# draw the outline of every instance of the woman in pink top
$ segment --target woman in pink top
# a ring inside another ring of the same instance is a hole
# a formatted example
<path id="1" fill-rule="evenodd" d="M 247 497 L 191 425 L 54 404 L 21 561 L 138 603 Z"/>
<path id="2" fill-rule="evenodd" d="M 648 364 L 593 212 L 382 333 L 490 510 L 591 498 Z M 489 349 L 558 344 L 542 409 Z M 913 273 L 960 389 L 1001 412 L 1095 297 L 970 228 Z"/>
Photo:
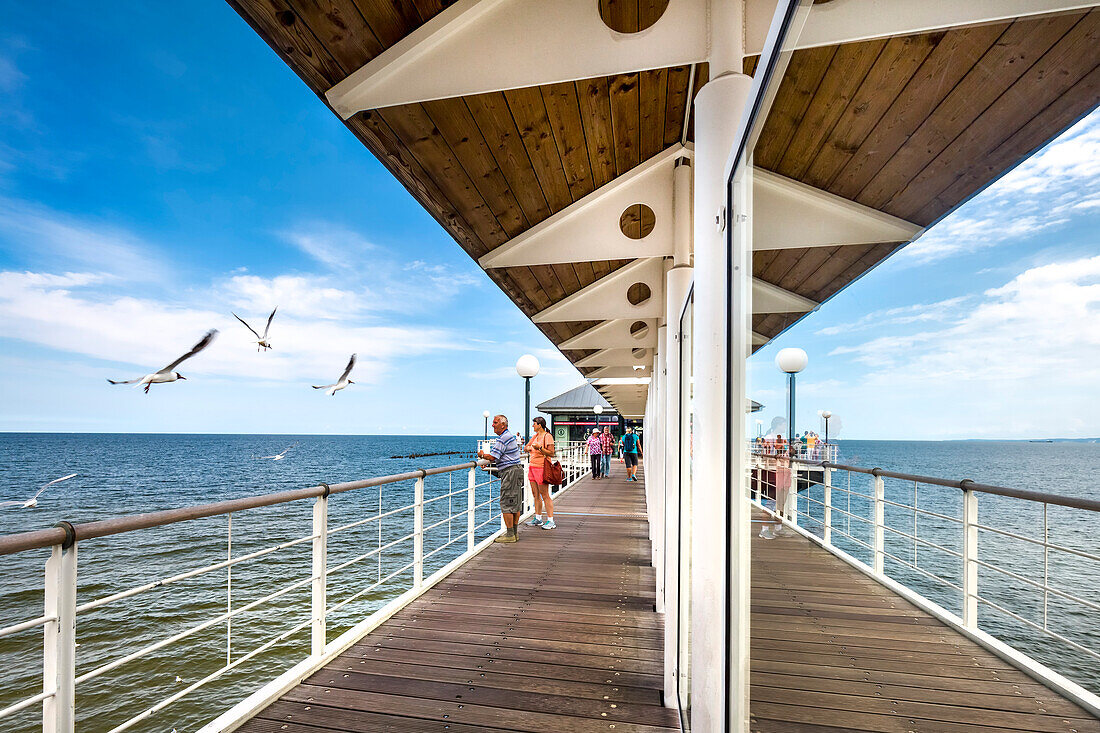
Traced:
<path id="1" fill-rule="evenodd" d="M 783 530 L 781 518 L 785 513 L 787 501 L 792 481 L 791 458 L 796 450 L 792 448 L 786 453 L 779 453 L 775 460 L 776 467 L 775 474 L 775 522 L 770 525 L 765 523 L 759 536 L 765 539 L 772 539 L 781 534 Z"/>
<path id="2" fill-rule="evenodd" d="M 556 454 L 555 442 L 547 429 L 545 418 L 538 416 L 533 419 L 533 435 L 526 447 L 529 457 L 529 467 L 528 474 L 535 504 L 535 516 L 527 523 L 531 526 L 540 526 L 544 529 L 554 529 L 556 525 L 554 520 L 553 505 L 549 487 L 545 479 L 545 471 L 549 458 Z"/>

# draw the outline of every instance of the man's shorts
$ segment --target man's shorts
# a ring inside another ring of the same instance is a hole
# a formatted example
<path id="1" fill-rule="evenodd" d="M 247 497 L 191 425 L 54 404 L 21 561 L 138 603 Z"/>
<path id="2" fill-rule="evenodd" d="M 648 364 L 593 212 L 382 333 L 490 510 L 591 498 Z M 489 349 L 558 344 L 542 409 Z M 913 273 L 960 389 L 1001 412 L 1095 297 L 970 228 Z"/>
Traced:
<path id="1" fill-rule="evenodd" d="M 638 466 L 638 453 L 628 453 L 623 454 L 625 466 L 629 468 Z"/>
<path id="2" fill-rule="evenodd" d="M 523 500 L 523 468 L 517 464 L 499 469 L 498 474 L 501 482 L 500 493 L 500 506 L 502 513 L 517 513 L 522 512 Z"/>

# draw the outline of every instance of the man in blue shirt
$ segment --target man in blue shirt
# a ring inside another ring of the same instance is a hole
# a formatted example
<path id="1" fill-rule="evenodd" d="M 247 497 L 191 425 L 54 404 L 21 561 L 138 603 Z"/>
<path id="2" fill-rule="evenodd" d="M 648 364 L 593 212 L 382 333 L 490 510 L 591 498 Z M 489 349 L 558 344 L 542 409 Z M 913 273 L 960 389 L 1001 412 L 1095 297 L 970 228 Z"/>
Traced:
<path id="1" fill-rule="evenodd" d="M 636 474 L 639 460 L 642 452 L 641 437 L 634 433 L 633 428 L 627 428 L 622 441 L 623 458 L 627 471 L 627 481 L 637 481 Z"/>
<path id="2" fill-rule="evenodd" d="M 523 506 L 523 473 L 520 448 L 517 437 L 508 430 L 508 419 L 503 415 L 495 415 L 492 424 L 493 430 L 497 437 L 487 453 L 478 450 L 477 457 L 495 465 L 500 482 L 500 506 L 506 532 L 494 541 L 501 543 L 513 543 L 518 541 L 518 528 Z"/>

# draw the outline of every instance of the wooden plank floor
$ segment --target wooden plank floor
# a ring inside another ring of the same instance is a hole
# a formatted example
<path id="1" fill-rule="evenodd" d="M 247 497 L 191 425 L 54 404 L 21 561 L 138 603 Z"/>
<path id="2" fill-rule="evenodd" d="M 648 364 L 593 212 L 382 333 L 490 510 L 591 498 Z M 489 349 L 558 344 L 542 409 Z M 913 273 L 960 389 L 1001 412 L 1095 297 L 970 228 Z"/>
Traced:
<path id="1" fill-rule="evenodd" d="M 754 523 L 752 546 L 751 635 L 751 730 L 755 733 L 786 733 L 851 731 L 969 733 L 1014 731 L 1083 733 L 1100 730 L 1100 721 L 804 538 L 790 535 L 767 541 L 754 535 L 761 525 Z"/>
<path id="2" fill-rule="evenodd" d="M 621 463 L 616 465 L 609 480 L 581 480 L 556 501 L 557 530 L 522 527 L 518 544 L 491 546 L 241 728 L 246 733 L 321 733 L 326 730 L 472 733 L 487 730 L 555 732 L 654 732 L 679 730 L 677 712 L 662 706 L 662 624 L 654 610 L 655 584 L 646 525 L 643 482 L 627 483 Z"/>

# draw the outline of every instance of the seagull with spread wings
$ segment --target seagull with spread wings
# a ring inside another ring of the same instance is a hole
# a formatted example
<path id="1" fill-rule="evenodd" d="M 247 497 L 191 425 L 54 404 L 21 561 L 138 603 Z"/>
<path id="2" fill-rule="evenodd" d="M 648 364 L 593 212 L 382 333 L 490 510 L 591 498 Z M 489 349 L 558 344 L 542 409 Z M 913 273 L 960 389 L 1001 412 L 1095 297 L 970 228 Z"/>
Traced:
<path id="1" fill-rule="evenodd" d="M 258 459 L 271 459 L 277 461 L 283 459 L 290 450 L 299 444 L 296 442 L 282 451 L 281 453 L 275 455 L 267 456 L 263 456 L 255 457 Z"/>
<path id="2" fill-rule="evenodd" d="M 262 336 L 238 315 L 234 313 L 233 314 L 244 326 L 256 336 L 258 340 L 256 342 L 258 345 L 257 351 L 263 350 L 265 351 L 272 348 L 268 335 L 272 320 L 277 310 L 277 305 L 269 316 Z"/>
<path id="3" fill-rule="evenodd" d="M 8 501 L 0 502 L 0 507 L 8 507 L 33 508 L 37 506 L 38 497 L 49 487 L 60 482 L 70 479 L 78 475 L 74 473 L 54 480 L 42 485 L 34 496 L 24 501 Z"/>
<path id="4" fill-rule="evenodd" d="M 204 349 L 211 343 L 218 332 L 215 328 L 206 333 L 202 339 L 189 351 L 158 371 L 148 374 L 143 377 L 127 380 L 113 380 L 108 378 L 108 382 L 114 385 L 125 384 L 144 385 L 144 392 L 148 394 L 151 384 L 173 382 L 179 380 L 186 380 L 186 378 L 174 369 L 184 361 L 197 354 Z"/>
<path id="5" fill-rule="evenodd" d="M 343 373 L 339 379 L 335 384 L 317 386 L 313 385 L 313 389 L 325 389 L 327 394 L 334 396 L 336 392 L 345 388 L 350 384 L 354 384 L 354 382 L 348 378 L 356 362 L 357 354 L 352 354 L 348 363 Z"/>

